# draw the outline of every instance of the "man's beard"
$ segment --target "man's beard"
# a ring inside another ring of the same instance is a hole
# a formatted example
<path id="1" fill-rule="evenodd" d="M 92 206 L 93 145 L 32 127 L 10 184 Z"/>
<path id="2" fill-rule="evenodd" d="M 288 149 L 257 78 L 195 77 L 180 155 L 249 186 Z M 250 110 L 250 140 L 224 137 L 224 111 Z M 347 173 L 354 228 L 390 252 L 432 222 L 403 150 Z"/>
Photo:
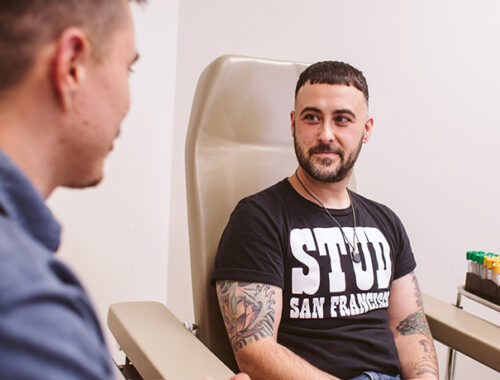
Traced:
<path id="1" fill-rule="evenodd" d="M 307 156 L 305 152 L 299 145 L 294 134 L 294 144 L 296 156 L 300 166 L 310 177 L 320 182 L 327 182 L 332 183 L 341 181 L 349 174 L 355 163 L 361 151 L 364 135 L 364 133 L 355 151 L 346 156 L 345 152 L 340 148 L 330 144 L 323 144 L 321 143 L 309 149 Z M 337 154 L 340 161 L 337 168 L 334 170 L 328 170 L 333 164 L 333 160 L 329 158 L 312 159 L 313 154 L 319 152 L 332 152 Z M 316 163 L 312 161 L 316 159 Z"/>

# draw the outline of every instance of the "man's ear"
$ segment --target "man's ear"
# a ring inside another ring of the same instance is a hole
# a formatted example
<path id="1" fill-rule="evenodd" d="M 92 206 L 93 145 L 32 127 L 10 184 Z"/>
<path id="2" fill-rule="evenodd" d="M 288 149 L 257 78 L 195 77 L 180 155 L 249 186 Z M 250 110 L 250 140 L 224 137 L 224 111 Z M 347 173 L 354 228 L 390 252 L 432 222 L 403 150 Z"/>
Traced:
<path id="1" fill-rule="evenodd" d="M 290 113 L 291 123 L 291 129 L 292 137 L 294 136 L 295 126 L 295 112 L 293 109 Z"/>
<path id="2" fill-rule="evenodd" d="M 61 106 L 65 111 L 71 107 L 73 97 L 84 79 L 87 65 L 90 59 L 90 44 L 84 32 L 80 28 L 73 27 L 65 30 L 60 36 L 57 42 L 57 48 L 53 63 L 53 76 L 52 80 L 57 98 Z"/>
<path id="3" fill-rule="evenodd" d="M 363 143 L 367 143 L 369 140 L 373 126 L 374 121 L 371 117 L 365 122 L 364 131 Z"/>

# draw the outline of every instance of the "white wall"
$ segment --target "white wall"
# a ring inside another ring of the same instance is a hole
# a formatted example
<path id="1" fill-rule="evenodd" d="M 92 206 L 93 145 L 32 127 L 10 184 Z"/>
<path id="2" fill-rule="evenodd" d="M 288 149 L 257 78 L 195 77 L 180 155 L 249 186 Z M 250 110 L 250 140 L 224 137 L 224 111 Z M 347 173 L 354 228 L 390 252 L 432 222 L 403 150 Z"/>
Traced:
<path id="1" fill-rule="evenodd" d="M 371 111 L 376 121 L 371 141 L 365 148 L 357 168 L 358 192 L 387 204 L 397 212 L 407 227 L 419 265 L 418 273 L 423 290 L 450 303 L 455 301 L 457 285 L 463 283 L 465 275 L 464 255 L 467 249 L 500 252 L 498 225 L 500 182 L 498 173 L 500 160 L 497 150 L 500 133 L 498 120 L 500 77 L 500 25 L 497 21 L 500 3 L 493 1 L 420 1 L 258 0 L 252 2 L 237 0 L 184 0 L 179 3 L 177 74 L 173 144 L 168 287 L 168 304 L 181 319 L 192 319 L 192 307 L 186 300 L 190 299 L 189 265 L 184 174 L 184 142 L 196 81 L 205 66 L 218 56 L 230 53 L 279 59 L 312 62 L 327 59 L 344 60 L 363 70 L 367 77 L 371 93 Z M 465 358 L 459 358 L 456 380 L 497 378 L 498 374 Z M 466 308 L 498 322 L 498 316 L 467 302 Z M 445 366 L 444 347 L 439 346 L 441 372 Z"/>
<path id="2" fill-rule="evenodd" d="M 49 202 L 51 207 L 64 228 L 60 257 L 74 269 L 87 288 L 95 304 L 104 327 L 108 306 L 114 302 L 138 300 L 153 300 L 165 302 L 167 293 L 167 269 L 171 174 L 171 157 L 177 35 L 177 1 L 151 1 L 144 9 L 134 5 L 133 11 L 136 22 L 138 50 L 141 57 L 131 78 L 132 108 L 122 127 L 122 133 L 107 161 L 104 180 L 98 188 L 81 191 L 57 190 Z M 114 358 L 120 360 L 111 335 L 107 333 Z"/>
<path id="3" fill-rule="evenodd" d="M 89 290 L 103 323 L 109 303 L 127 300 L 151 299 L 165 301 L 181 319 L 192 319 L 184 175 L 184 142 L 196 81 L 203 68 L 219 55 L 233 53 L 270 58 L 312 62 L 325 59 L 342 59 L 362 69 L 367 76 L 371 92 L 371 110 L 376 121 L 372 140 L 365 148 L 357 168 L 358 189 L 362 194 L 390 205 L 406 223 L 419 264 L 418 272 L 423 290 L 446 301 L 454 302 L 456 286 L 464 279 L 464 251 L 472 249 L 500 252 L 496 216 L 500 208 L 499 156 L 495 153 L 500 130 L 497 126 L 500 97 L 499 45 L 500 25 L 496 21 L 500 6 L 496 1 L 423 1 L 255 0 L 251 2 L 239 0 L 184 0 L 152 1 L 143 9 L 134 9 L 141 60 L 132 79 L 133 105 L 122 134 L 107 164 L 105 180 L 98 189 L 79 191 L 58 190 L 49 202 L 65 229 L 60 256 L 74 268 Z M 461 356 L 456 379 L 494 379 L 497 374 Z M 466 308 L 497 321 L 499 317 L 467 301 Z M 440 347 L 440 363 L 444 370 L 444 349 Z"/>

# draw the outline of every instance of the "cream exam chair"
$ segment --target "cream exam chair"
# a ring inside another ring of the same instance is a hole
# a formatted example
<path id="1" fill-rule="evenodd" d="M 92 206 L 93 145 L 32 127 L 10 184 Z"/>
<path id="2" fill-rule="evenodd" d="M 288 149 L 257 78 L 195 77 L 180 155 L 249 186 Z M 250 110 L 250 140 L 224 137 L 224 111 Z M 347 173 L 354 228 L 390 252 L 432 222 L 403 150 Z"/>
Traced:
<path id="1" fill-rule="evenodd" d="M 258 191 L 288 176 L 297 167 L 290 128 L 289 115 L 293 108 L 295 83 L 307 64 L 274 61 L 236 56 L 224 56 L 211 63 L 200 76 L 193 103 L 186 143 L 186 172 L 191 261 L 196 337 L 183 327 L 163 305 L 155 303 L 128 303 L 112 305 L 108 315 L 108 325 L 119 344 L 143 378 L 162 378 L 175 380 L 200 379 L 207 374 L 226 380 L 237 368 L 219 311 L 215 290 L 208 282 L 212 270 L 218 241 L 233 209 L 240 199 Z M 207 359 L 200 363 L 202 357 Z"/>
<path id="2" fill-rule="evenodd" d="M 108 326 L 122 349 L 144 379 L 190 380 L 201 379 L 210 373 L 217 380 L 227 380 L 237 369 L 219 311 L 215 290 L 209 283 L 218 241 L 237 201 L 290 175 L 297 165 L 290 131 L 289 114 L 293 108 L 295 84 L 300 73 L 308 65 L 301 63 L 275 61 L 238 56 L 223 56 L 211 63 L 200 76 L 193 103 L 186 143 L 186 170 L 191 263 L 196 336 L 184 326 L 164 305 L 154 302 L 135 302 L 115 304 L 109 308 Z M 496 358 L 500 354 L 498 330 L 483 330 L 486 322 L 429 296 L 425 296 L 426 311 L 434 336 L 445 344 L 453 344 L 457 350 L 477 359 L 484 346 L 493 347 L 496 338 Z"/>

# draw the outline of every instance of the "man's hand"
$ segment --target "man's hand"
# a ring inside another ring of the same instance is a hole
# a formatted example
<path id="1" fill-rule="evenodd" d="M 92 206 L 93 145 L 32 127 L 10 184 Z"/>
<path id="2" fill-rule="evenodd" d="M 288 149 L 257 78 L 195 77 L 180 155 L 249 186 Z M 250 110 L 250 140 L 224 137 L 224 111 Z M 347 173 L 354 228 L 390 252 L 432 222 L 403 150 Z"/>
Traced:
<path id="1" fill-rule="evenodd" d="M 239 374 L 238 374 L 230 378 L 232 379 L 229 380 L 251 380 L 249 376 L 247 374 L 241 373 Z"/>
<path id="2" fill-rule="evenodd" d="M 402 377 L 409 380 L 438 380 L 438 369 L 437 358 L 431 334 L 425 317 L 420 289 L 415 275 L 413 272 L 394 281 L 392 285 L 388 311 L 390 320 L 390 327 L 394 335 L 400 361 Z"/>
<path id="3" fill-rule="evenodd" d="M 229 379 L 230 380 L 251 380 L 249 376 L 247 374 L 243 373 L 239 373 Z M 212 377 L 208 376 L 203 379 L 204 380 L 216 380 Z"/>

